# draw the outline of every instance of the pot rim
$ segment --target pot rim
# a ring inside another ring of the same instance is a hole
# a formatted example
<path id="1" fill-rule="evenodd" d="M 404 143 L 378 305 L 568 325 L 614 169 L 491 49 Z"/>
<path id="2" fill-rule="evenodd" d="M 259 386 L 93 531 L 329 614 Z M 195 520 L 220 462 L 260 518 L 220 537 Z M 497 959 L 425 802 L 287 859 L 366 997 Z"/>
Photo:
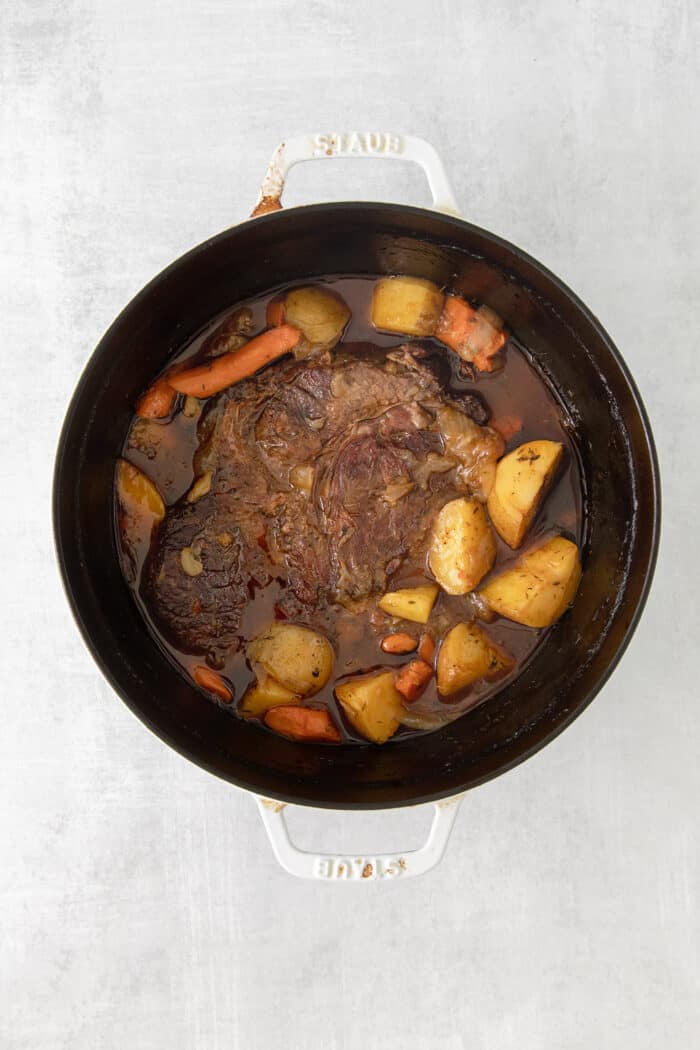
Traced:
<path id="1" fill-rule="evenodd" d="M 320 809 L 357 810 L 379 810 L 409 807 L 438 801 L 479 786 L 515 768 L 551 742 L 581 714 L 604 687 L 617 667 L 629 644 L 645 608 L 653 580 L 659 549 L 661 521 L 661 487 L 658 457 L 649 418 L 637 386 L 622 356 L 600 321 L 567 284 L 531 255 L 509 241 L 464 219 L 417 206 L 373 201 L 341 201 L 300 205 L 246 219 L 201 242 L 170 263 L 149 281 L 124 307 L 103 335 L 87 360 L 71 398 L 61 430 L 55 458 L 52 494 L 52 513 L 54 545 L 62 582 L 73 616 L 88 649 L 105 679 L 133 714 L 162 741 L 185 758 L 217 777 L 255 795 L 261 795 L 260 788 L 244 777 L 227 775 L 212 762 L 190 753 L 160 725 L 146 715 L 117 680 L 96 644 L 82 615 L 79 602 L 63 556 L 63 546 L 71 543 L 62 526 L 60 500 L 63 462 L 73 420 L 89 376 L 97 366 L 96 360 L 105 349 L 127 313 L 149 296 L 152 290 L 185 262 L 190 262 L 249 223 L 261 226 L 284 222 L 286 216 L 301 212 L 322 215 L 339 211 L 354 212 L 389 208 L 405 215 L 431 219 L 485 238 L 508 252 L 516 259 L 532 267 L 565 295 L 593 328 L 620 370 L 628 387 L 641 422 L 650 464 L 653 492 L 649 494 L 653 508 L 648 556 L 639 597 L 614 654 L 588 695 L 558 719 L 543 736 L 497 768 L 471 780 L 466 786 L 454 785 L 426 794 L 415 792 L 411 784 L 396 790 L 396 797 L 376 801 L 320 801 L 295 793 L 293 784 L 285 792 L 266 785 L 263 796 L 286 803 Z M 383 788 L 388 794 L 395 789 Z"/>

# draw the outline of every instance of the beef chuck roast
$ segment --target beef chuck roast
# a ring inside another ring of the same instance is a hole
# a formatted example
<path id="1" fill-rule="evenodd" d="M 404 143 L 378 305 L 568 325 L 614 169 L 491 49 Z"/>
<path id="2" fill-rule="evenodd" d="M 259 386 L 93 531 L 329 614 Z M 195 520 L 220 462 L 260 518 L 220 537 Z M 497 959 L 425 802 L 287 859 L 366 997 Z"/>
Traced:
<path id="1" fill-rule="evenodd" d="M 149 597 L 149 609 L 166 636 L 185 651 L 217 654 L 233 648 L 242 610 L 248 598 L 248 583 L 252 575 L 263 583 L 267 574 L 263 553 L 256 541 L 250 518 L 241 520 L 237 503 L 225 495 L 218 498 L 208 495 L 193 504 L 181 499 L 166 515 L 144 569 L 144 588 Z M 201 563 L 202 571 L 193 576 L 183 568 L 181 553 L 184 549 L 191 551 L 193 563 Z"/>
<path id="2" fill-rule="evenodd" d="M 195 471 L 212 470 L 211 492 L 192 504 L 183 499 L 167 512 L 144 569 L 142 592 L 152 615 L 167 637 L 186 651 L 207 653 L 214 662 L 237 644 L 241 615 L 252 582 L 263 585 L 272 573 L 282 580 L 296 604 L 312 613 L 317 603 L 337 602 L 356 607 L 387 586 L 389 576 L 404 562 L 423 567 L 428 531 L 435 513 L 450 498 L 468 491 L 485 500 L 504 444 L 497 433 L 477 423 L 448 396 L 420 348 L 404 347 L 386 353 L 359 344 L 307 361 L 285 360 L 211 399 L 200 422 Z M 202 572 L 192 577 L 183 572 L 180 551 L 189 546 L 201 561 Z"/>
<path id="3" fill-rule="evenodd" d="M 440 436 L 429 429 L 434 417 L 417 405 L 396 405 L 378 416 L 355 424 L 328 445 L 317 462 L 314 499 L 322 532 L 327 537 L 331 590 L 336 598 L 361 599 L 386 588 L 389 572 L 396 570 L 410 550 L 424 550 L 424 536 L 432 515 L 432 502 L 417 482 L 416 471 L 428 452 L 441 452 Z"/>

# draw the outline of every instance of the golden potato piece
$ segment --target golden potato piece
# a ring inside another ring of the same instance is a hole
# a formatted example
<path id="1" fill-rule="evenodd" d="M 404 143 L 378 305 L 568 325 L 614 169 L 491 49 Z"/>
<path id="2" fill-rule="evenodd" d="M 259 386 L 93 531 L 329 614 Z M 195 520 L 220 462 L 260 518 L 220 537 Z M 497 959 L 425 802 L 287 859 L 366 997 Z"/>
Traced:
<path id="1" fill-rule="evenodd" d="M 155 484 L 140 470 L 124 459 L 119 459 L 117 466 L 117 494 L 123 508 L 129 514 L 143 514 L 151 516 L 157 523 L 164 518 L 166 509 L 164 502 Z"/>
<path id="2" fill-rule="evenodd" d="M 494 578 L 478 593 L 490 609 L 502 616 L 527 626 L 541 628 L 552 624 L 564 613 L 574 597 L 581 575 L 581 565 L 577 545 L 559 535 L 522 556 L 517 564 Z"/>
<path id="3" fill-rule="evenodd" d="M 433 336 L 443 307 L 444 295 L 433 282 L 419 278 L 409 277 L 387 277 L 379 280 L 375 286 L 371 309 L 371 321 L 376 328 L 388 331 L 417 336 Z"/>
<path id="4" fill-rule="evenodd" d="M 140 558 L 147 553 L 155 528 L 165 518 L 166 508 L 164 502 L 155 484 L 140 470 L 124 459 L 118 459 L 116 469 L 116 492 L 118 512 L 117 519 L 120 543 L 125 558 L 123 563 L 126 574 L 131 583 L 136 583 L 136 567 Z"/>
<path id="5" fill-rule="evenodd" d="M 491 568 L 496 556 L 496 541 L 483 506 L 478 500 L 470 498 L 457 498 L 444 505 L 437 516 L 430 541 L 429 556 L 429 567 L 439 584 L 449 595 L 461 595 L 473 590 Z"/>
<path id="6" fill-rule="evenodd" d="M 420 623 L 427 623 L 440 588 L 435 584 L 430 584 L 388 592 L 381 598 L 378 604 L 383 611 L 394 617 Z"/>
<path id="7" fill-rule="evenodd" d="M 285 322 L 301 330 L 308 342 L 315 347 L 329 349 L 338 342 L 350 317 L 350 310 L 340 297 L 326 289 L 311 286 L 290 290 L 285 299 L 284 314 Z"/>
<path id="8" fill-rule="evenodd" d="M 274 623 L 248 645 L 248 657 L 251 662 L 260 664 L 276 681 L 292 692 L 304 696 L 311 695 L 323 687 L 330 677 L 333 665 L 333 650 L 327 639 L 309 628 L 291 624 Z"/>
<path id="9" fill-rule="evenodd" d="M 297 703 L 301 699 L 300 695 L 291 691 L 267 674 L 263 673 L 258 680 L 247 689 L 241 701 L 239 709 L 241 714 L 247 717 L 257 717 L 273 707 Z"/>
<path id="10" fill-rule="evenodd" d="M 335 693 L 349 722 L 361 735 L 378 744 L 383 743 L 394 734 L 399 726 L 403 709 L 401 697 L 394 685 L 394 674 L 391 670 L 362 678 L 354 679 L 336 686 Z"/>
<path id="11" fill-rule="evenodd" d="M 524 443 L 500 460 L 497 466 L 495 480 L 487 501 L 488 510 L 492 521 L 499 534 L 512 549 L 519 547 L 534 517 L 562 457 L 563 447 L 560 443 L 547 440 L 539 440 Z"/>
<path id="12" fill-rule="evenodd" d="M 514 662 L 512 658 L 494 645 L 485 632 L 473 623 L 459 623 L 448 632 L 441 645 L 437 662 L 437 687 L 440 694 L 449 695 L 466 687 L 481 679 L 489 679 L 512 669 Z"/>

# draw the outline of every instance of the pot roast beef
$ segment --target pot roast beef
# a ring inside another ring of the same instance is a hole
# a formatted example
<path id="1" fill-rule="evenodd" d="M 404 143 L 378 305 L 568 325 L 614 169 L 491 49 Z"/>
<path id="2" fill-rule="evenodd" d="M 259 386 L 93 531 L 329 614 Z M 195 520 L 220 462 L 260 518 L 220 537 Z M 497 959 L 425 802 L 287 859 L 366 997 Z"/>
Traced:
<path id="1" fill-rule="evenodd" d="M 502 437 L 484 425 L 486 409 L 474 394 L 457 401 L 448 394 L 421 349 L 404 347 L 382 355 L 376 347 L 351 346 L 309 361 L 286 360 L 225 391 L 208 403 L 199 425 L 195 472 L 211 471 L 210 492 L 191 503 L 185 497 L 169 509 L 151 549 L 142 578 L 143 596 L 154 619 L 166 637 L 183 650 L 206 654 L 214 662 L 239 644 L 240 618 L 252 589 L 277 577 L 294 614 L 313 622 L 315 612 L 330 601 L 358 610 L 373 596 L 385 590 L 392 574 L 424 573 L 427 537 L 434 515 L 449 498 L 470 493 L 485 501 L 493 481 L 496 461 L 503 451 Z M 181 551 L 189 548 L 196 572 L 184 570 Z"/>

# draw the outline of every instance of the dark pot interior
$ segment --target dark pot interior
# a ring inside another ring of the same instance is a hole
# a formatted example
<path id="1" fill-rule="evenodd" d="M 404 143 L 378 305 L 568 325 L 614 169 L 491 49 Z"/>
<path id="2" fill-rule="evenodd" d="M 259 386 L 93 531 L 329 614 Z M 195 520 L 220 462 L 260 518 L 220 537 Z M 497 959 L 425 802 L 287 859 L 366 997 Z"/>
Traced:
<path id="1" fill-rule="evenodd" d="M 295 802 L 341 808 L 389 807 L 440 798 L 479 784 L 528 757 L 560 732 L 595 696 L 622 654 L 642 609 L 653 572 L 659 525 L 658 475 L 652 437 L 640 398 L 618 352 L 595 318 L 551 273 L 513 246 L 465 222 L 414 208 L 363 203 L 313 206 L 266 216 L 233 228 L 193 250 L 152 281 L 122 312 L 91 357 L 69 408 L 57 456 L 54 497 L 55 540 L 68 597 L 85 640 L 110 683 L 139 718 L 172 747 L 210 771 L 246 789 Z M 484 705 L 436 733 L 379 747 L 298 745 L 264 733 L 203 700 L 169 662 L 146 629 L 122 577 L 116 551 L 111 502 L 114 464 L 129 424 L 136 396 L 174 351 L 224 308 L 282 283 L 327 274 L 395 273 L 420 275 L 484 301 L 498 311 L 552 379 L 575 421 L 588 495 L 588 532 L 583 554 L 584 576 L 574 604 L 517 680 Z"/>

